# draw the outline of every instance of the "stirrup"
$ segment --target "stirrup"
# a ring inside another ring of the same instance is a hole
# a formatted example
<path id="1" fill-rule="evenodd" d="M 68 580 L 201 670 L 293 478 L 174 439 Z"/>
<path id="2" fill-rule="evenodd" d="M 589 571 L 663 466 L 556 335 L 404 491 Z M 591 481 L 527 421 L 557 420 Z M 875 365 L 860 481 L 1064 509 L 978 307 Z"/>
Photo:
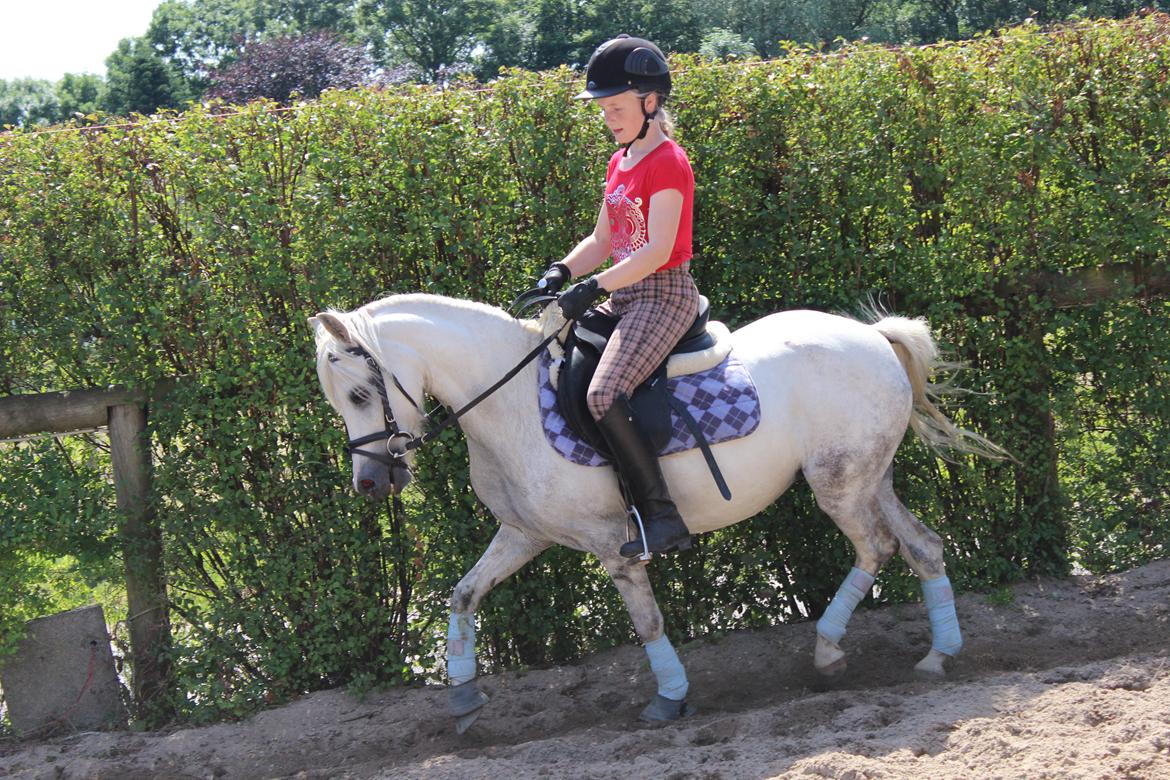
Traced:
<path id="1" fill-rule="evenodd" d="M 643 564 L 647 564 L 652 560 L 653 554 L 649 551 L 648 544 L 646 540 L 646 531 L 639 511 L 632 503 L 628 509 L 629 514 L 633 517 L 637 525 L 639 533 L 639 540 L 642 544 L 642 552 L 636 556 L 637 560 Z M 628 539 L 627 543 L 635 540 Z"/>
<path id="2" fill-rule="evenodd" d="M 624 547 L 633 542 L 641 542 L 642 552 L 623 556 L 629 558 L 636 558 L 637 562 L 646 565 L 651 561 L 655 553 L 649 550 L 646 530 L 639 511 L 632 503 L 628 508 L 628 512 L 635 522 L 639 531 L 639 538 L 635 540 L 629 539 Z M 688 534 L 682 538 L 674 545 L 664 550 L 659 551 L 659 554 L 688 550 L 692 548 L 694 541 L 694 534 Z"/>

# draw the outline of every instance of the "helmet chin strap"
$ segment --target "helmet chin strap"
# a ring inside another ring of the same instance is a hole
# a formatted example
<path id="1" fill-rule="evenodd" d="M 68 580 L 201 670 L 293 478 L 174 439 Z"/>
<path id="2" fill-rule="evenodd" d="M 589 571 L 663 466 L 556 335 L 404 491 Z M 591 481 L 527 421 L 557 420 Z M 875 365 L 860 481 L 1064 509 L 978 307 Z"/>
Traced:
<path id="1" fill-rule="evenodd" d="M 643 112 L 644 120 L 641 130 L 635 139 L 623 145 L 624 148 L 623 157 L 628 156 L 630 148 L 634 143 L 644 138 L 648 131 L 651 122 L 657 115 L 658 111 L 657 106 L 654 112 L 647 112 L 645 106 L 645 96 L 641 100 L 642 114 Z"/>

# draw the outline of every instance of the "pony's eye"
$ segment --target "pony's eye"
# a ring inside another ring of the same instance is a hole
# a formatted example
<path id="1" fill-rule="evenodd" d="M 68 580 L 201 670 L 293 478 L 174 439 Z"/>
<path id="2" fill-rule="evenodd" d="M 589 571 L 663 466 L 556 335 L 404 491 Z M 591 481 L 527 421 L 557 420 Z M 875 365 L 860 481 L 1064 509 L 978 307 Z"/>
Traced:
<path id="1" fill-rule="evenodd" d="M 349 395 L 349 399 L 355 406 L 360 407 L 365 405 L 369 400 L 371 396 L 370 392 L 363 387 L 357 387 L 350 391 Z"/>

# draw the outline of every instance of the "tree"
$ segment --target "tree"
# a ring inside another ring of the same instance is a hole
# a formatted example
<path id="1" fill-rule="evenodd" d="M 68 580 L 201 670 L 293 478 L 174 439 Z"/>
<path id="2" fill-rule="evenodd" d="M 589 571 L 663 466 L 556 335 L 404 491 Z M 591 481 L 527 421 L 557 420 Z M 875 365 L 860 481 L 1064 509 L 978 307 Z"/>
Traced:
<path id="1" fill-rule="evenodd" d="M 258 18 L 256 3 L 245 0 L 196 0 L 192 3 L 181 0 L 166 0 L 154 10 L 146 38 L 161 58 L 177 69 L 193 92 L 201 93 L 206 86 L 208 75 L 245 42 L 256 38 L 267 22 Z"/>
<path id="2" fill-rule="evenodd" d="M 107 58 L 107 89 L 102 100 L 103 108 L 114 114 L 127 115 L 133 112 L 145 114 L 153 113 L 160 108 L 179 108 L 191 97 L 188 87 L 177 68 L 163 59 L 146 38 L 122 39 L 116 51 Z"/>
<path id="3" fill-rule="evenodd" d="M 79 114 L 84 116 L 94 113 L 100 108 L 101 98 L 105 83 L 101 77 L 93 74 L 67 74 L 56 84 L 56 93 L 59 103 L 59 118 L 65 121 Z"/>
<path id="4" fill-rule="evenodd" d="M 652 39 L 668 52 L 695 52 L 705 45 L 708 52 L 747 52 L 728 33 L 763 57 L 781 56 L 786 40 L 827 46 L 839 38 L 901 43 L 956 39 L 1032 17 L 1044 25 L 1073 15 L 1122 17 L 1148 7 L 1167 9 L 1168 0 L 833 0 L 616 0 L 163 0 L 154 12 L 146 37 L 157 56 L 184 79 L 183 89 L 169 80 L 160 90 L 169 96 L 197 97 L 207 89 L 212 71 L 224 72 L 247 45 L 275 37 L 328 29 L 350 43 L 368 46 L 375 61 L 387 70 L 383 80 L 406 79 L 440 81 L 453 71 L 473 69 L 480 80 L 494 78 L 502 65 L 542 71 L 564 63 L 583 65 L 598 44 L 623 31 Z"/>
<path id="5" fill-rule="evenodd" d="M 720 28 L 735 34 L 748 43 L 763 57 L 776 57 L 782 54 L 781 42 L 786 41 L 823 45 L 840 38 L 853 39 L 868 35 L 884 41 L 885 22 L 896 18 L 909 4 L 901 0 L 841 0 L 832 4 L 813 0 L 702 0 L 697 5 L 699 24 L 708 36 Z"/>
<path id="6" fill-rule="evenodd" d="M 288 35 L 246 45 L 232 64 L 211 74 L 208 96 L 221 98 L 237 104 L 262 97 L 285 103 L 294 94 L 307 98 L 316 98 L 327 88 L 353 88 L 367 81 L 373 70 L 373 63 L 362 48 L 343 42 L 331 33 L 320 31 L 301 35 Z"/>
<path id="7" fill-rule="evenodd" d="M 272 22 L 287 26 L 291 32 L 305 33 L 317 30 L 329 30 L 345 37 L 351 36 L 357 32 L 357 0 L 259 0 L 258 4 L 262 10 L 263 17 L 271 21 L 266 30 L 273 30 Z"/>
<path id="8" fill-rule="evenodd" d="M 493 18 L 483 38 L 484 52 L 476 61 L 476 74 L 480 79 L 485 80 L 495 77 L 502 66 L 523 68 L 536 71 L 551 69 L 562 64 L 579 62 L 582 56 L 580 41 L 582 13 L 580 3 L 575 0 L 530 0 L 522 4 L 497 0 L 493 10 Z"/>
<path id="9" fill-rule="evenodd" d="M 563 64 L 575 62 L 578 58 L 581 13 L 579 4 L 571 0 L 537 0 L 534 33 L 528 47 L 528 68 L 535 70 L 544 70 L 553 68 Z"/>
<path id="10" fill-rule="evenodd" d="M 957 40 L 960 36 L 960 12 L 961 0 L 926 0 L 925 7 L 930 13 L 926 20 L 927 26 L 923 26 L 924 38 L 930 40 L 944 39 L 949 40 Z"/>
<path id="11" fill-rule="evenodd" d="M 699 51 L 703 57 L 714 59 L 737 58 L 748 58 L 756 55 L 757 53 L 752 43 L 743 39 L 739 34 L 723 28 L 714 28 L 704 36 Z"/>
<path id="12" fill-rule="evenodd" d="M 597 0 L 586 7 L 585 14 L 588 21 L 583 38 L 586 48 L 583 55 L 586 59 L 596 46 L 621 33 L 648 39 L 654 42 L 665 52 L 694 52 L 698 50 L 702 34 L 696 3 L 691 0 L 684 2 L 670 2 L 666 0 L 649 0 L 644 3 L 632 3 L 627 0 Z"/>
<path id="13" fill-rule="evenodd" d="M 28 78 L 9 81 L 0 80 L 0 129 L 7 125 L 22 127 L 30 127 L 49 124 L 57 120 L 60 113 L 59 103 L 53 85 L 50 81 Z"/>
<path id="14" fill-rule="evenodd" d="M 192 94 L 203 93 L 212 70 L 225 68 L 236 58 L 244 46 L 264 38 L 327 30 L 352 38 L 357 34 L 356 0 L 165 0 L 155 10 L 146 36 L 165 61 L 177 68 L 187 82 Z"/>
<path id="15" fill-rule="evenodd" d="M 488 0 L 360 0 L 359 18 L 381 64 L 394 64 L 396 53 L 417 68 L 425 81 L 438 82 L 452 69 L 467 68 L 473 49 L 489 27 L 492 7 Z"/>
<path id="16" fill-rule="evenodd" d="M 484 34 L 482 43 L 484 50 L 476 59 L 475 66 L 476 77 L 483 82 L 495 78 L 501 68 L 507 67 L 529 68 L 527 51 L 534 32 L 531 13 L 533 9 L 527 5 L 509 5 L 497 4 L 498 13 Z"/>

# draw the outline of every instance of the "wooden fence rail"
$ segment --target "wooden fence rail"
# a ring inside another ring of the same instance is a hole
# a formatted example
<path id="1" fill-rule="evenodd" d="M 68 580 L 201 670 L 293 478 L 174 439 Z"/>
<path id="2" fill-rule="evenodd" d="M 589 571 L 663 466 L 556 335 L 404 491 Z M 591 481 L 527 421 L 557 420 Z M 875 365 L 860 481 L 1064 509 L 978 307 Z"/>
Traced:
<path id="1" fill-rule="evenodd" d="M 44 433 L 55 434 L 108 426 L 109 408 L 130 404 L 138 406 L 146 402 L 144 391 L 121 388 L 112 388 L 104 390 L 79 390 L 12 396 L 0 398 L 0 440 Z"/>

